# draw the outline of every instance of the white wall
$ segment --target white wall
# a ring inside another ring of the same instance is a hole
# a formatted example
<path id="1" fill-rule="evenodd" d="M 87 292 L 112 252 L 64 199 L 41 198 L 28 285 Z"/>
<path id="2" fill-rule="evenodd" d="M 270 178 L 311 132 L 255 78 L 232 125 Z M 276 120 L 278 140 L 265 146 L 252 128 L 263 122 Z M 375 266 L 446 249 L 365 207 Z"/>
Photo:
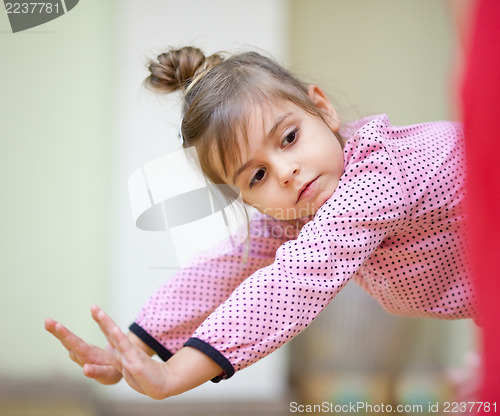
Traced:
<path id="1" fill-rule="evenodd" d="M 5 11 L 0 11 L 0 144 L 0 313 L 3 318 L 0 348 L 0 377 L 17 378 L 47 378 L 63 375 L 85 381 L 79 368 L 68 359 L 66 351 L 43 328 L 44 318 L 50 316 L 63 322 L 88 341 L 103 344 L 102 335 L 90 317 L 89 308 L 93 302 L 106 307 L 107 294 L 109 233 L 110 175 L 113 158 L 111 154 L 111 99 L 114 80 L 113 41 L 115 33 L 113 3 L 96 0 L 84 0 L 68 13 L 39 27 L 13 34 Z"/>
<path id="2" fill-rule="evenodd" d="M 119 163 L 114 180 L 115 197 L 114 266 L 111 292 L 112 314 L 123 328 L 128 326 L 150 294 L 174 272 L 177 264 L 167 232 L 148 232 L 135 229 L 129 206 L 127 182 L 132 171 L 149 161 L 179 148 L 177 136 L 180 116 L 180 96 L 158 98 L 140 87 L 147 74 L 146 61 L 171 46 L 178 47 L 189 45 L 198 46 L 207 54 L 222 50 L 233 52 L 258 48 L 270 53 L 280 61 L 287 57 L 284 25 L 287 20 L 287 0 L 255 0 L 251 2 L 228 0 L 190 0 L 186 1 L 154 0 L 143 1 L 129 0 L 120 2 L 117 10 L 119 22 L 117 64 L 117 107 L 116 122 L 117 138 L 114 151 Z M 279 351 L 261 362 L 234 376 L 231 380 L 214 385 L 210 382 L 177 400 L 236 398 L 274 399 L 284 393 L 285 361 L 284 351 Z M 109 390 L 115 395 L 139 400 L 140 396 L 122 384 Z"/>

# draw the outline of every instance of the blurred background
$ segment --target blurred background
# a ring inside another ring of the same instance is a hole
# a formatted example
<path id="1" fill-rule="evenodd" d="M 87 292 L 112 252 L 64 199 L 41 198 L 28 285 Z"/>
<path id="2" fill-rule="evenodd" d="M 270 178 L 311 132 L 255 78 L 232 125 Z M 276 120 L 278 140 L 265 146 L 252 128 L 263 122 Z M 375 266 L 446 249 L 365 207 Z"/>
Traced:
<path id="1" fill-rule="evenodd" d="M 465 356 L 476 348 L 475 327 L 470 321 L 445 322 L 391 317 L 354 285 L 350 285 L 303 334 L 284 348 L 227 381 L 216 385 L 209 383 L 183 396 L 157 403 L 134 392 L 124 382 L 108 388 L 83 378 L 81 370 L 68 359 L 66 352 L 42 327 L 46 316 L 60 321 L 88 341 L 104 346 L 104 339 L 89 315 L 90 304 L 100 304 L 125 330 L 150 294 L 179 267 L 166 233 L 145 232 L 135 228 L 129 204 L 127 180 L 132 171 L 149 161 L 179 148 L 177 137 L 180 112 L 178 96 L 160 98 L 142 89 L 147 61 L 170 46 L 198 45 L 207 54 L 222 50 L 236 52 L 254 49 L 270 54 L 304 80 L 319 85 L 328 92 L 344 120 L 385 112 L 395 126 L 456 117 L 453 94 L 455 37 L 445 4 L 436 0 L 187 0 L 81 0 L 75 8 L 56 20 L 13 35 L 6 12 L 0 13 L 1 88 L 0 111 L 0 185 L 2 202 L 0 206 L 0 310 L 3 322 L 0 350 L 0 415 L 155 415 L 159 414 L 192 415 L 273 415 L 290 414 L 290 402 L 319 404 L 325 401 L 340 403 L 361 400 L 371 403 L 424 403 L 452 400 L 455 389 L 450 371 L 462 367 Z"/>

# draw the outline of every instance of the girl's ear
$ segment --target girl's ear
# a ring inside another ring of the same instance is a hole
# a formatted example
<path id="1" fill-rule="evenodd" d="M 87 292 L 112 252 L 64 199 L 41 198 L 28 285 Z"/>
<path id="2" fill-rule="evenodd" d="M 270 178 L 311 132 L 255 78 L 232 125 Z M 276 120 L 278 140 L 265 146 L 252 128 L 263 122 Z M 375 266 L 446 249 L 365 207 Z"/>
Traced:
<path id="1" fill-rule="evenodd" d="M 324 116 L 325 121 L 333 132 L 337 132 L 341 125 L 340 120 L 333 106 L 322 89 L 315 84 L 309 86 L 308 90 L 308 94 L 315 106 L 321 111 Z"/>

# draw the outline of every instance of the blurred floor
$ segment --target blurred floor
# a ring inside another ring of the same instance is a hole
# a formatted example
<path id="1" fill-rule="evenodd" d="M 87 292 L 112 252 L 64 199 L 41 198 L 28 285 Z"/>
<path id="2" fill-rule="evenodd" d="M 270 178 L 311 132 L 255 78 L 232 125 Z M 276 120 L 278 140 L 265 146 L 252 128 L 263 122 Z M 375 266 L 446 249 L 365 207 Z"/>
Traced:
<path id="1" fill-rule="evenodd" d="M 144 402 L 121 402 L 103 399 L 101 395 L 87 383 L 60 378 L 49 378 L 42 380 L 24 380 L 0 379 L 0 416 L 163 416 L 282 416 L 296 414 L 303 416 L 322 414 L 343 414 L 329 409 L 326 413 L 324 409 L 308 411 L 306 405 L 322 406 L 327 405 L 339 406 L 362 403 L 373 406 L 384 404 L 393 406 L 392 415 L 419 416 L 444 414 L 430 408 L 431 404 L 438 403 L 441 411 L 443 393 L 440 389 L 440 382 L 429 377 L 406 379 L 406 385 L 397 382 L 398 402 L 392 402 L 384 392 L 390 383 L 379 377 L 370 377 L 339 373 L 336 377 L 308 379 L 301 396 L 282 397 L 273 402 L 255 401 L 232 401 L 228 396 L 227 401 L 197 402 L 173 402 L 168 400 Z M 396 412 L 396 405 L 403 403 L 415 411 Z M 355 393 L 360 386 L 371 386 L 372 396 L 366 388 L 364 396 Z M 370 414 L 385 415 L 384 411 L 368 412 L 361 409 L 354 413 L 366 415 Z"/>
<path id="2" fill-rule="evenodd" d="M 60 402 L 48 403 L 47 402 L 41 403 L 34 402 L 32 403 L 11 403 L 8 402 L 0 404 L 0 415 L 3 416 L 96 416 L 97 414 L 82 407 L 78 404 Z"/>
<path id="3" fill-rule="evenodd" d="M 160 404 L 112 403 L 100 403 L 98 407 L 91 403 L 87 404 L 79 402 L 46 400 L 39 402 L 8 402 L 0 403 L 0 416 L 133 416 L 170 416 L 258 416 L 278 416 L 289 415 L 288 403 L 207 403 L 185 404 L 170 404 L 166 401 Z"/>
<path id="4" fill-rule="evenodd" d="M 146 416 L 253 416 L 257 415 L 268 416 L 281 416 L 289 414 L 289 401 L 261 402 L 257 401 L 251 402 L 231 401 L 230 397 L 226 402 L 192 402 L 180 403 L 167 400 L 146 402 L 120 402 L 103 399 L 88 383 L 80 382 L 61 377 L 51 377 L 46 379 L 32 380 L 9 379 L 0 377 L 0 416 Z"/>

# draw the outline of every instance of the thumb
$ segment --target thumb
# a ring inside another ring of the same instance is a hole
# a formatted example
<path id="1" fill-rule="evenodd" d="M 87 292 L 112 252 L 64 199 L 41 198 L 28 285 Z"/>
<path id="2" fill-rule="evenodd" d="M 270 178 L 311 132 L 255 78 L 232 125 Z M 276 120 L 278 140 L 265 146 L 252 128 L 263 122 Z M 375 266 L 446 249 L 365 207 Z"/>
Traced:
<path id="1" fill-rule="evenodd" d="M 122 374 L 110 365 L 88 364 L 83 365 L 83 372 L 86 377 L 94 379 L 99 383 L 107 385 L 112 384 L 116 384 L 122 378 Z"/>

